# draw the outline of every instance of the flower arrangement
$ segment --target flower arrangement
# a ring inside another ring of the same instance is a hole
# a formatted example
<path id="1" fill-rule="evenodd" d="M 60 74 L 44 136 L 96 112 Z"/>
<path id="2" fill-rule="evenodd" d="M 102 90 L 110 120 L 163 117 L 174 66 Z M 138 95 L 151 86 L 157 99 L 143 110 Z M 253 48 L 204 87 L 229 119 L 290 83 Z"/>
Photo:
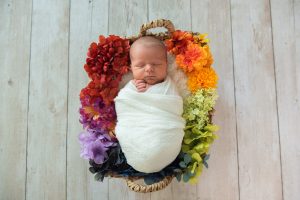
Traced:
<path id="1" fill-rule="evenodd" d="M 211 119 L 211 115 L 214 110 L 213 108 L 218 97 L 216 88 L 218 79 L 217 75 L 212 67 L 213 59 L 208 43 L 209 41 L 206 34 L 193 33 L 180 30 L 175 30 L 168 39 L 164 40 L 167 47 L 168 53 L 174 56 L 178 67 L 183 71 L 187 78 L 187 84 L 190 91 L 190 95 L 184 99 L 184 111 L 182 116 L 186 121 L 185 134 L 183 139 L 181 152 L 173 162 L 159 172 L 151 173 L 143 173 L 137 171 L 127 164 L 125 157 L 114 133 L 117 118 L 114 103 L 114 99 L 117 95 L 119 91 L 119 85 L 123 76 L 129 72 L 129 51 L 132 40 L 113 35 L 106 37 L 100 35 L 98 43 L 91 43 L 87 54 L 86 63 L 83 67 L 91 80 L 86 87 L 81 90 L 80 95 L 81 106 L 79 110 L 80 116 L 80 121 L 85 131 L 79 134 L 79 140 L 81 147 L 81 157 L 89 160 L 90 166 L 89 170 L 95 174 L 95 179 L 101 181 L 106 177 L 112 175 L 123 177 L 130 177 L 134 176 L 143 177 L 147 185 L 161 181 L 164 177 L 172 175 L 176 176 L 177 180 L 192 183 L 197 183 L 198 177 L 201 173 L 204 166 L 208 167 L 209 151 L 210 146 L 217 137 L 214 132 L 218 130 L 218 126 L 212 124 Z"/>
<path id="2" fill-rule="evenodd" d="M 169 52 L 170 52 L 175 56 L 178 67 L 184 71 L 188 79 L 188 86 L 192 94 L 185 99 L 184 100 L 184 110 L 183 117 L 186 121 L 185 133 L 182 146 L 183 159 L 179 162 L 179 166 L 183 169 L 182 173 L 178 173 L 176 177 L 180 182 L 182 175 L 184 182 L 197 183 L 197 177 L 201 174 L 203 166 L 208 167 L 207 160 L 209 157 L 209 153 L 208 155 L 210 145 L 217 137 L 214 133 L 219 127 L 211 124 L 209 117 L 209 112 L 213 111 L 214 106 L 217 98 L 217 93 L 216 88 L 218 77 L 214 70 L 211 66 L 213 62 L 213 58 L 208 45 L 209 40 L 206 38 L 207 34 L 195 34 L 185 31 L 178 30 L 173 33 L 172 38 L 165 41 Z"/>
<path id="3" fill-rule="evenodd" d="M 81 90 L 80 97 L 81 106 L 79 110 L 80 114 L 80 121 L 86 130 L 85 133 L 81 133 L 79 137 L 80 143 L 82 147 L 81 156 L 86 159 L 91 159 L 97 164 L 102 164 L 108 157 L 107 151 L 112 147 L 116 146 L 117 140 L 111 132 L 114 129 L 116 121 L 116 114 L 113 100 L 118 92 L 118 87 L 123 75 L 129 71 L 129 41 L 113 35 L 106 38 L 103 36 L 99 36 L 99 43 L 91 43 L 87 55 L 86 63 L 84 68 L 91 80 L 86 87 Z"/>

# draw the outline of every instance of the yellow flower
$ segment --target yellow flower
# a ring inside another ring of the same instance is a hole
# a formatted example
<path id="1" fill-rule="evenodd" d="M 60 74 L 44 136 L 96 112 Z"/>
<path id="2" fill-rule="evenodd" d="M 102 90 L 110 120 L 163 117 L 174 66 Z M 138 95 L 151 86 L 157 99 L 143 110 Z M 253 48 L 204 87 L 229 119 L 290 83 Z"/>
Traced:
<path id="1" fill-rule="evenodd" d="M 204 34 L 200 34 L 196 35 L 193 36 L 195 43 L 200 44 L 202 44 L 207 43 L 205 44 L 209 43 L 209 39 L 208 38 L 204 38 L 209 34 L 205 33 Z"/>

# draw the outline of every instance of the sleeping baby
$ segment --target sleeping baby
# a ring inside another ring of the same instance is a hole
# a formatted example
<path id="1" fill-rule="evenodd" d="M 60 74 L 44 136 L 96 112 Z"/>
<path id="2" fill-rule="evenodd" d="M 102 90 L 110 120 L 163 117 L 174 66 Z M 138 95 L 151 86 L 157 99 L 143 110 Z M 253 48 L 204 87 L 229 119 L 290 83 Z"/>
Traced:
<path id="1" fill-rule="evenodd" d="M 162 41 L 150 36 L 138 38 L 131 46 L 130 50 L 131 68 L 134 80 L 130 80 L 120 91 L 118 95 L 115 99 L 115 104 L 117 116 L 117 122 L 115 130 L 116 136 L 125 155 L 128 164 L 138 171 L 148 173 L 158 172 L 175 160 L 180 151 L 182 141 L 184 134 L 185 120 L 181 117 L 183 110 L 183 101 L 177 90 L 176 86 L 167 73 L 168 64 L 166 47 Z"/>

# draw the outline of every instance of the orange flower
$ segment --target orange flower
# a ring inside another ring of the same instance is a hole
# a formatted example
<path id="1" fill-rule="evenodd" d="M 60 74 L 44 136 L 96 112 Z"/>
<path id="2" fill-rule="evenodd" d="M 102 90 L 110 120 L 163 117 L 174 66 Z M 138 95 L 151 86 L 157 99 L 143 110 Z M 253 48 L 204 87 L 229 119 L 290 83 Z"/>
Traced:
<path id="1" fill-rule="evenodd" d="M 172 38 L 165 41 L 165 43 L 169 52 L 174 54 L 175 55 L 179 54 L 184 52 L 187 45 L 189 41 L 193 41 L 193 35 L 190 33 L 185 31 L 177 30 L 176 31 L 172 33 Z"/>
<path id="2" fill-rule="evenodd" d="M 203 66 L 207 65 L 207 59 L 208 55 L 206 50 L 204 48 L 197 44 L 190 42 L 187 46 L 187 48 L 185 52 L 176 56 L 176 61 L 180 68 L 181 67 L 182 68 L 184 72 L 191 72 L 195 69 L 196 70 L 200 70 Z"/>
<path id="3" fill-rule="evenodd" d="M 216 88 L 218 78 L 216 73 L 213 68 L 203 68 L 200 70 L 196 71 L 187 74 L 188 78 L 188 84 L 189 88 L 192 92 L 196 92 L 198 89 L 203 88 Z"/>
<path id="4" fill-rule="evenodd" d="M 211 53 L 210 49 L 208 45 L 204 45 L 206 46 L 203 46 L 203 49 L 206 51 L 207 55 L 207 59 L 206 57 L 207 61 L 207 62 L 205 66 L 203 66 L 208 68 L 211 67 L 212 63 L 214 62 L 213 57 Z"/>

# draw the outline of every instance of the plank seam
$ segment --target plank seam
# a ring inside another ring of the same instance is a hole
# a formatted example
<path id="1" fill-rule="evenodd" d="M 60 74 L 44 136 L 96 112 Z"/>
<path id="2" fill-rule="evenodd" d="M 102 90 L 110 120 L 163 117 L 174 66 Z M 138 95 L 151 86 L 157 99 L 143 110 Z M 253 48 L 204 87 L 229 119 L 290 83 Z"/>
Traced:
<path id="1" fill-rule="evenodd" d="M 282 190 L 281 191 L 282 199 L 284 200 L 284 189 L 283 185 L 282 166 L 282 161 L 281 148 L 280 125 L 278 109 L 278 101 L 277 80 L 276 70 L 275 57 L 274 50 L 275 50 L 273 38 L 273 26 L 272 13 L 271 4 L 271 0 L 269 0 L 269 7 L 270 13 L 269 11 L 270 17 L 271 32 L 272 48 L 274 73 L 275 91 L 276 94 L 275 97 L 276 104 L 277 124 L 278 133 L 279 149 L 280 164 L 281 186 Z"/>
<path id="2" fill-rule="evenodd" d="M 110 14 L 110 1 L 108 0 L 108 6 L 107 19 L 107 36 L 109 35 L 109 31 L 110 25 L 109 27 L 110 19 L 109 21 L 110 16 L 109 12 Z"/>
<path id="3" fill-rule="evenodd" d="M 192 7 L 191 3 L 192 5 L 192 0 L 190 0 L 190 30 L 193 31 L 192 29 L 193 27 L 192 23 L 193 25 L 192 20 L 193 20 L 192 15 Z"/>
<path id="4" fill-rule="evenodd" d="M 27 199 L 27 181 L 28 163 L 28 144 L 29 126 L 29 112 L 30 88 L 30 79 L 31 59 L 32 53 L 31 55 L 32 45 L 32 33 L 33 9 L 33 0 L 31 2 L 31 12 L 30 16 L 31 16 L 30 22 L 31 20 L 30 29 L 30 42 L 29 40 L 30 45 L 29 50 L 29 58 L 28 71 L 29 69 L 28 76 L 28 89 L 27 106 L 27 120 L 26 137 L 26 161 L 25 166 L 26 164 L 25 184 L 25 200 Z"/>
<path id="5" fill-rule="evenodd" d="M 147 20 L 149 23 L 149 0 L 147 0 Z"/>
<path id="6" fill-rule="evenodd" d="M 230 20 L 231 34 L 230 32 L 231 37 L 231 41 L 232 61 L 233 78 L 234 92 L 234 100 L 235 104 L 234 109 L 235 107 L 235 113 L 236 137 L 236 142 L 237 160 L 238 178 L 238 196 L 239 200 L 240 200 L 240 175 L 239 170 L 240 172 L 239 163 L 239 153 L 238 136 L 237 122 L 236 99 L 236 93 L 235 76 L 235 68 L 234 55 L 233 42 L 233 38 L 232 21 L 232 4 L 231 0 L 229 0 L 230 10 Z"/>
<path id="7" fill-rule="evenodd" d="M 69 85 L 70 69 L 70 43 L 71 25 L 71 0 L 69 0 L 69 23 L 68 40 L 68 65 L 67 85 L 67 109 L 66 116 L 67 114 L 66 121 L 66 157 L 66 170 L 65 195 L 65 199 L 67 200 L 68 198 L 68 133 L 69 129 L 68 125 L 69 121 Z"/>

